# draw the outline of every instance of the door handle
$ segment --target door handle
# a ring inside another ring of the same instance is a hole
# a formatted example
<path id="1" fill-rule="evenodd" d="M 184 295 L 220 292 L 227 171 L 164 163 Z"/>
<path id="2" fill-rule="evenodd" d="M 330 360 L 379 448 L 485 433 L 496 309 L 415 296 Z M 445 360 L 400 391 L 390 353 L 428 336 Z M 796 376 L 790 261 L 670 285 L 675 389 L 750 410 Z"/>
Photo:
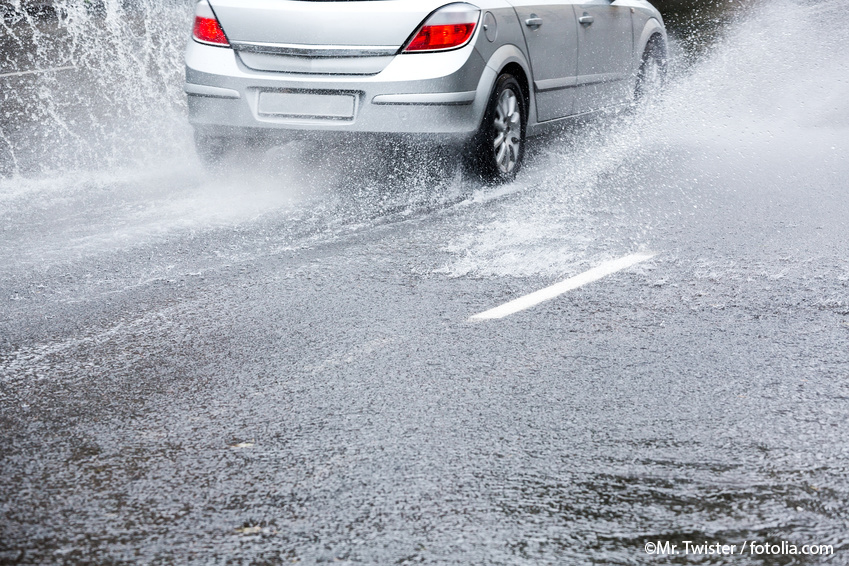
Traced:
<path id="1" fill-rule="evenodd" d="M 594 21 L 594 17 L 590 15 L 585 13 L 584 15 L 579 18 L 578 19 L 579 23 L 586 25 L 591 25 Z"/>
<path id="2" fill-rule="evenodd" d="M 530 28 L 535 29 L 539 28 L 543 24 L 543 20 L 535 14 L 531 14 L 529 18 L 525 20 L 525 24 Z"/>

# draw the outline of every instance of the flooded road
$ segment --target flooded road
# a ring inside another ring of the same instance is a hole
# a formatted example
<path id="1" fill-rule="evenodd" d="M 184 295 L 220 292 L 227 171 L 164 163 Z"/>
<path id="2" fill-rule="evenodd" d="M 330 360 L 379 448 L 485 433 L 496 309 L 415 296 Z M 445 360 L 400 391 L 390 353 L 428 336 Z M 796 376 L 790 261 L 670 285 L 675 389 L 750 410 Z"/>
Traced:
<path id="1" fill-rule="evenodd" d="M 66 62 L 52 53 L 17 65 L 71 64 L 82 69 L 2 78 L 4 109 L 20 119 L 2 121 L 4 178 L 0 179 L 0 412 L 0 562 L 13 564 L 230 563 L 642 564 L 646 563 L 845 564 L 849 547 L 849 422 L 849 160 L 849 27 L 842 0 L 774 0 L 738 16 L 713 47 L 680 63 L 665 95 L 643 107 L 533 142 L 526 167 L 513 184 L 492 188 L 463 177 L 447 156 L 400 148 L 387 160 L 366 149 L 297 142 L 269 151 L 261 160 L 211 174 L 196 162 L 179 90 L 180 8 L 145 6 L 160 19 L 132 36 L 146 70 L 104 79 L 81 38 Z M 471 316 L 634 252 L 653 258 L 502 320 L 470 321 Z M 77 29 L 107 41 L 126 30 L 115 20 L 110 32 L 79 14 Z M 713 543 L 736 546 L 732 556 L 685 549 Z M 677 545 L 678 555 L 657 557 L 664 544 Z M 791 554 L 804 545 L 816 545 L 817 554 Z"/>

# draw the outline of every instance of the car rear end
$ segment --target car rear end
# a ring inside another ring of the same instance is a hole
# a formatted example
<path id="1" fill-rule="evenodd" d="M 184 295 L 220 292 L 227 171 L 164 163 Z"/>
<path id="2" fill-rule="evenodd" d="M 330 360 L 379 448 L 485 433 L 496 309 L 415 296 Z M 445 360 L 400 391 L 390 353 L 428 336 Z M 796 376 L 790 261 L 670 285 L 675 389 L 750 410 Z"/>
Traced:
<path id="1" fill-rule="evenodd" d="M 204 135 L 259 137 L 278 136 L 287 137 L 306 132 L 337 132 L 399 134 L 433 137 L 440 141 L 464 141 L 474 134 L 480 123 L 495 76 L 474 46 L 480 31 L 480 10 L 471 4 L 438 0 L 371 0 L 347 1 L 272 0 L 201 0 L 197 5 L 194 32 L 186 51 L 186 86 L 190 122 Z"/>

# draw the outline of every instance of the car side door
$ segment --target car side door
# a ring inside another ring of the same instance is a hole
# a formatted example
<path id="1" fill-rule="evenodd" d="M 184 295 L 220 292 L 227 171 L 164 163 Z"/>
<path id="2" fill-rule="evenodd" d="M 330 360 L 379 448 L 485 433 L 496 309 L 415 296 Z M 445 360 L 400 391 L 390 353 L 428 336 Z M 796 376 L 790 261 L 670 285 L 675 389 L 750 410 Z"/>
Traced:
<path id="1" fill-rule="evenodd" d="M 523 30 L 533 75 L 532 88 L 537 108 L 537 120 L 542 122 L 571 115 L 573 111 L 578 60 L 577 25 L 573 8 L 570 2 L 562 0 L 509 0 L 515 10 Z"/>
<path id="2" fill-rule="evenodd" d="M 580 0 L 574 5 L 578 24 L 578 51 L 577 94 L 575 104 L 576 113 L 586 112 L 626 102 L 632 100 L 631 80 L 633 53 L 633 38 L 632 11 L 629 6 L 620 4 L 620 0 Z"/>

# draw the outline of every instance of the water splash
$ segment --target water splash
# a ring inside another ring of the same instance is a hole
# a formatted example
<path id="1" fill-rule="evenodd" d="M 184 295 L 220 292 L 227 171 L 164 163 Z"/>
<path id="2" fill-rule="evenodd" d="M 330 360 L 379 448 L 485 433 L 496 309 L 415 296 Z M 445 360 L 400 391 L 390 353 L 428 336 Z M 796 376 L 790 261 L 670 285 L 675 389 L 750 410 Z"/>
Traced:
<path id="1" fill-rule="evenodd" d="M 654 243 L 658 226 L 673 227 L 680 216 L 693 214 L 695 210 L 716 208 L 715 195 L 724 179 L 745 178 L 762 184 L 789 177 L 826 179 L 839 148 L 845 151 L 849 116 L 849 56 L 844 47 L 849 41 L 844 2 L 837 0 L 808 1 L 802 0 L 779 0 L 761 4 L 729 28 L 721 41 L 694 65 L 681 68 L 662 98 L 636 112 L 566 132 L 560 140 L 543 143 L 517 182 L 528 187 L 519 197 L 497 204 L 489 213 L 493 219 L 466 231 L 447 246 L 454 258 L 440 270 L 455 276 L 559 276 L 583 269 L 582 258 L 609 259 L 606 254 L 649 249 Z M 661 195 L 678 195 L 677 204 L 657 203 Z M 680 170 L 683 159 L 696 164 L 690 172 Z M 817 30 L 816 35 L 798 33 L 800 29 Z M 711 191 L 700 191 L 703 182 L 711 185 Z"/>
<path id="2" fill-rule="evenodd" d="M 108 0 L 96 5 L 67 0 L 56 0 L 56 17 L 44 19 L 21 13 L 2 22 L 5 46 L 0 54 L 1 74 L 72 66 L 73 70 L 1 77 L 3 119 L 0 123 L 0 175 L 14 173 L 16 178 L 0 180 L 0 212 L 10 229 L 6 231 L 8 250 L 26 248 L 39 258 L 51 234 L 58 255 L 68 244 L 68 229 L 79 235 L 79 246 L 90 250 L 108 239 L 121 245 L 173 230 L 193 230 L 241 223 L 265 215 L 283 226 L 294 217 L 311 231 L 330 230 L 441 207 L 470 198 L 484 217 L 448 245 L 455 257 L 443 270 L 454 275 L 556 275 L 572 273 L 579 262 L 600 250 L 633 251 L 648 246 L 655 227 L 665 220 L 633 206 L 656 189 L 636 165 L 650 162 L 657 178 L 674 166 L 674 150 L 723 146 L 715 151 L 741 151 L 755 158 L 786 140 L 791 146 L 807 135 L 816 144 L 822 135 L 801 125 L 845 125 L 847 92 L 845 57 L 838 57 L 846 40 L 838 0 L 819 1 L 815 17 L 804 0 L 764 3 L 753 16 L 730 27 L 723 42 L 691 66 L 679 66 L 677 76 L 665 98 L 637 112 L 590 124 L 536 144 L 528 164 L 516 184 L 497 190 L 482 188 L 437 171 L 414 152 L 384 162 L 364 161 L 336 148 L 291 146 L 268 153 L 266 163 L 249 176 L 227 175 L 213 187 L 194 159 L 183 93 L 183 53 L 191 19 L 191 1 Z M 705 198 L 684 185 L 675 187 L 683 203 L 709 205 Z M 815 41 L 795 35 L 800 20 L 822 31 Z M 307 210 L 289 210 L 291 203 L 306 199 Z M 30 229 L 36 219 L 44 225 L 39 235 Z M 763 136 L 774 136 L 774 146 L 765 145 Z M 480 202 L 479 193 L 499 196 Z"/>
<path id="3" fill-rule="evenodd" d="M 70 170 L 95 170 L 132 164 L 143 165 L 188 154 L 190 130 L 185 120 L 185 98 L 182 92 L 183 56 L 192 7 L 186 2 L 150 0 L 86 2 L 55 0 L 52 11 L 38 15 L 28 13 L 20 0 L 14 0 L 2 24 L 3 46 L 0 55 L 0 84 L 2 88 L 2 121 L 0 125 L 0 174 L 41 175 Z"/>

